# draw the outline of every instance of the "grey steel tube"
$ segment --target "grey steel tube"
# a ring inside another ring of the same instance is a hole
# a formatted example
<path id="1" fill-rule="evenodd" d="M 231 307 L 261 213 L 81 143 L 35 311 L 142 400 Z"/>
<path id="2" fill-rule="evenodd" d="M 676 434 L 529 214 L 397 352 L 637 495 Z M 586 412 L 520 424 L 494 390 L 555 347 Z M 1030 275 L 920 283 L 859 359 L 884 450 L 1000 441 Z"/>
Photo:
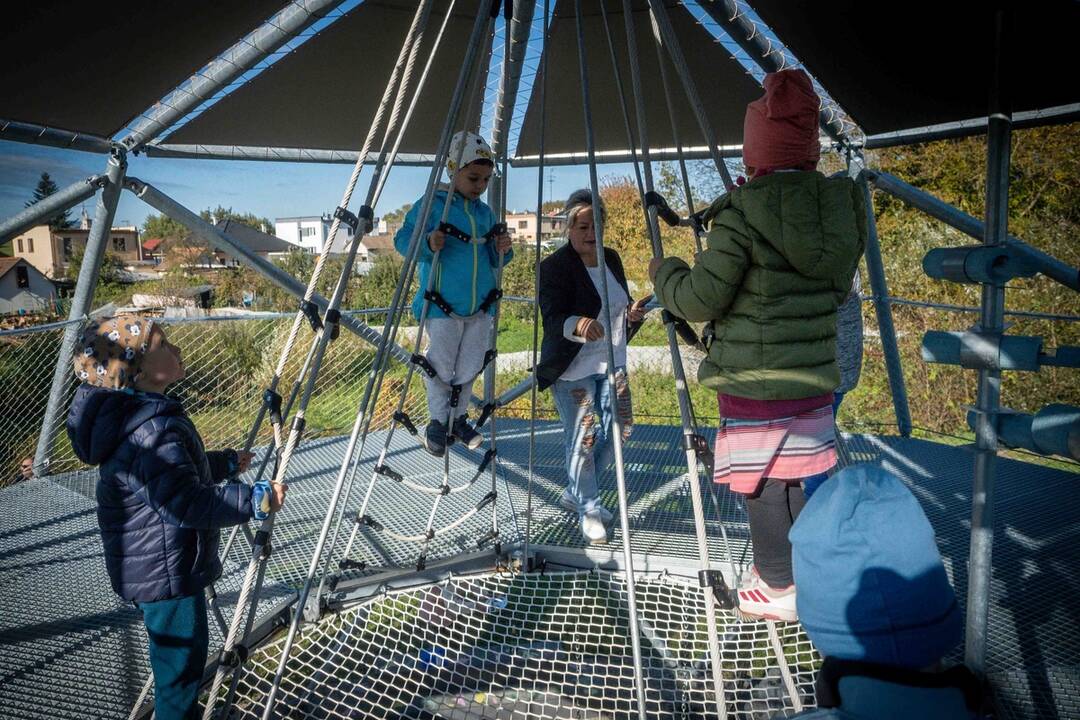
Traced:
<path id="1" fill-rule="evenodd" d="M 294 615 L 289 627 L 276 671 L 261 716 L 263 720 L 270 720 L 274 715 L 274 704 L 313 584 L 338 503 L 342 495 L 352 459 L 361 441 L 361 430 L 365 440 L 370 416 L 365 418 L 366 406 L 371 399 L 374 374 L 385 357 L 381 351 L 376 357 L 376 361 L 350 435 L 344 458 L 335 483 L 316 545 L 311 558 L 305 583 L 299 594 Z M 465 92 L 470 68 L 474 64 L 482 32 L 488 25 L 481 3 L 467 46 L 462 70 L 453 93 L 440 139 L 438 155 L 441 160 L 449 146 L 452 123 L 458 116 Z M 400 311 L 400 301 L 403 290 L 411 278 L 410 269 L 415 267 L 416 249 L 422 225 L 418 224 L 413 234 L 409 256 L 402 270 L 402 280 L 395 289 L 395 295 L 384 326 L 385 348 L 389 343 L 394 315 Z M 440 167 L 436 165 L 432 169 L 420 214 L 423 222 L 427 219 Z"/>
<path id="2" fill-rule="evenodd" d="M 867 222 L 867 238 L 865 257 L 870 278 L 873 299 L 897 423 L 899 431 L 904 438 L 910 436 L 912 427 L 909 404 L 892 314 L 888 288 L 874 214 L 872 197 L 864 174 L 857 179 L 861 187 L 864 198 Z"/>
<path id="3" fill-rule="evenodd" d="M 865 173 L 875 186 L 915 208 L 978 240 L 982 241 L 986 235 L 985 223 L 957 209 L 928 193 L 916 188 L 894 176 L 880 171 L 866 169 Z M 1080 291 L 1080 269 L 1071 266 L 1025 243 L 1020 239 L 1005 232 L 1001 242 L 1008 244 L 1011 249 L 1033 263 L 1042 274 L 1074 290 Z"/>
<path id="4" fill-rule="evenodd" d="M 786 57 L 773 44 L 747 15 L 739 9 L 737 0 L 713 0 L 699 4 L 747 54 L 756 64 L 768 73 L 785 69 L 788 65 Z M 819 126 L 834 140 L 841 142 L 848 141 L 843 124 L 839 119 L 839 110 L 835 103 L 827 102 L 822 105 L 819 115 Z"/>
<path id="5" fill-rule="evenodd" d="M 649 0 L 650 13 L 653 23 L 654 34 L 665 49 L 680 79 L 710 153 L 712 159 L 720 174 L 726 189 L 731 189 L 734 184 L 717 146 L 715 133 L 699 95 L 671 23 L 663 0 Z"/>
<path id="6" fill-rule="evenodd" d="M 92 197 L 106 182 L 105 176 L 95 175 L 73 184 L 51 195 L 28 207 L 0 224 L 0 242 L 5 242 L 12 237 L 19 234 L 57 214 L 66 210 Z"/>
<path id="7" fill-rule="evenodd" d="M 997 414 L 1000 410 L 1001 370 L 983 369 L 978 372 L 978 393 L 976 403 L 976 451 L 972 497 L 972 517 L 969 561 L 965 643 L 965 663 L 980 677 L 985 674 L 992 567 L 994 508 L 994 488 L 997 472 Z M 987 152 L 986 213 L 984 244 L 990 246 L 1004 243 L 1008 233 L 1008 206 L 1011 128 L 1011 101 L 1005 67 L 1006 37 L 1010 31 L 1011 12 L 999 7 L 995 15 L 993 74 L 990 92 Z M 983 284 L 980 332 L 999 337 L 1004 331 L 1005 284 Z"/>
<path id="8" fill-rule="evenodd" d="M 69 313 L 68 320 L 76 320 L 84 318 L 91 306 L 127 166 L 126 153 L 118 145 L 114 147 L 108 161 L 103 190 L 98 199 L 94 220 L 89 233 Z M 75 346 L 81 331 L 81 323 L 73 322 L 66 326 L 58 355 L 45 414 L 35 453 L 33 465 L 35 476 L 42 477 L 48 474 L 48 463 L 60 413 L 66 397 L 68 385 L 72 378 L 72 362 Z"/>
<path id="9" fill-rule="evenodd" d="M 610 436 L 614 452 L 614 462 L 619 504 L 619 515 L 623 535 L 622 542 L 626 574 L 628 622 L 633 660 L 633 677 L 636 695 L 637 714 L 641 720 L 646 720 L 647 714 L 644 672 L 640 638 L 640 623 L 638 615 L 633 560 L 630 542 L 630 528 L 623 453 L 622 421 L 618 413 L 615 374 L 614 348 L 611 333 L 607 333 L 607 374 L 612 429 Z M 593 130 L 584 33 L 581 10 L 581 0 L 575 0 L 579 70 L 582 95 L 585 137 L 589 160 L 590 191 L 594 202 L 600 199 L 595 160 Z M 594 222 L 598 265 L 601 282 L 602 297 L 608 297 L 607 268 L 604 256 L 603 222 Z M 610 304 L 604 303 L 608 329 L 613 327 Z"/>
<path id="10" fill-rule="evenodd" d="M 280 11 L 220 55 L 144 112 L 140 121 L 119 141 L 129 150 L 136 150 L 152 140 L 200 104 L 274 52 L 322 16 L 319 14 L 338 5 L 341 0 L 292 0 Z"/>
<path id="11" fill-rule="evenodd" d="M 696 430 L 685 372 L 673 323 L 665 323 L 686 454 L 687 472 L 701 572 L 708 572 L 711 568 L 698 469 L 698 462 L 692 441 L 696 434 Z M 644 179 L 644 187 L 639 183 L 645 222 L 649 232 L 653 258 L 661 258 L 664 254 L 655 206 L 646 206 L 644 200 L 646 192 L 652 192 L 654 188 L 646 109 L 641 80 L 631 2 L 623 0 L 624 22 Z M 710 588 L 702 587 L 702 603 L 705 609 L 708 656 L 713 684 L 713 700 L 719 720 L 727 719 L 727 707 L 723 685 L 722 666 L 716 611 Z M 652 24 L 656 52 L 665 92 L 665 100 L 673 132 L 677 134 L 664 64 L 664 48 L 655 20 Z M 619 91 L 629 143 L 633 150 L 633 140 L 629 124 L 628 113 L 619 81 Z M 802 710 L 798 697 L 793 695 L 793 704 L 796 711 Z M 605 27 L 607 29 L 606 13 L 601 0 L 600 5 Z M 667 47 L 669 58 L 675 49 Z M 611 53 L 614 62 L 615 56 L 612 44 Z"/>
<path id="12" fill-rule="evenodd" d="M 128 177 L 124 185 L 135 195 L 160 212 L 182 224 L 189 230 L 211 244 L 219 246 L 283 289 L 299 298 L 303 298 L 306 291 L 304 284 L 277 266 L 254 253 L 246 247 L 236 242 L 223 232 L 155 188 L 134 177 Z M 382 341 L 380 333 L 351 315 L 342 313 L 339 323 L 364 340 L 376 346 Z M 400 346 L 394 345 L 389 349 L 399 361 L 408 362 L 410 356 Z M 317 293 L 312 295 L 311 299 L 323 312 L 329 307 L 329 300 Z"/>
<path id="13" fill-rule="evenodd" d="M 536 0 L 513 0 L 512 19 L 503 30 L 509 37 L 509 52 L 503 59 L 505 67 L 501 77 L 498 99 L 495 109 L 491 147 L 496 159 L 506 155 L 510 122 L 513 116 L 522 73 L 522 68 L 532 24 Z M 503 175 L 497 175 L 492 178 L 489 189 L 489 202 L 497 217 L 505 208 L 502 199 L 507 178 Z"/>
<path id="14" fill-rule="evenodd" d="M 4 140 L 105 154 L 111 152 L 112 144 L 110 140 L 94 135 L 47 127 L 35 124 L 5 119 L 0 119 L 0 140 Z"/>

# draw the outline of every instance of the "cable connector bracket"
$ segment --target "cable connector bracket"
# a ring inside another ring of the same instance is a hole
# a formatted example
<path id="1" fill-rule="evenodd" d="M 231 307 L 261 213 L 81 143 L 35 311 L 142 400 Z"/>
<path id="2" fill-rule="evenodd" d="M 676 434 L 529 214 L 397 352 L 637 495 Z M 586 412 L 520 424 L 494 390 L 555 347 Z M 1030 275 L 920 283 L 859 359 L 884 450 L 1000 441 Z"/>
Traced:
<path id="1" fill-rule="evenodd" d="M 717 570 L 707 569 L 709 570 L 699 570 L 698 575 L 699 585 L 704 588 L 711 588 L 714 598 L 720 607 L 731 610 L 736 608 L 736 603 L 732 592 L 725 581 L 721 572 Z"/>
<path id="2" fill-rule="evenodd" d="M 321 318 L 319 316 L 317 304 L 309 300 L 302 300 L 298 308 L 305 316 L 314 332 L 318 332 L 323 326 Z"/>
<path id="3" fill-rule="evenodd" d="M 359 222 L 359 220 L 357 216 L 345 208 L 338 206 L 333 213 L 334 218 L 339 220 L 350 228 L 355 235 Z"/>

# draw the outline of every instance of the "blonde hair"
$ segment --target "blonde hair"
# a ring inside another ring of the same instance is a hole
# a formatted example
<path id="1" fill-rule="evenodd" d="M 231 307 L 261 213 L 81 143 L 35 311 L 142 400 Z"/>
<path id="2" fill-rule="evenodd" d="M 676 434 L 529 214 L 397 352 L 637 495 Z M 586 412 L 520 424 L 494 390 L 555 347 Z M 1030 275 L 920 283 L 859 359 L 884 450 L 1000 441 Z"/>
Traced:
<path id="1" fill-rule="evenodd" d="M 584 188 L 575 191 L 571 193 L 566 202 L 563 211 L 566 215 L 567 220 L 565 230 L 568 235 L 570 229 L 576 221 L 576 217 L 584 208 L 594 208 L 593 196 L 591 190 Z M 597 205 L 598 213 L 594 213 L 594 223 L 598 218 L 600 226 L 606 221 L 606 208 L 601 198 Z"/>

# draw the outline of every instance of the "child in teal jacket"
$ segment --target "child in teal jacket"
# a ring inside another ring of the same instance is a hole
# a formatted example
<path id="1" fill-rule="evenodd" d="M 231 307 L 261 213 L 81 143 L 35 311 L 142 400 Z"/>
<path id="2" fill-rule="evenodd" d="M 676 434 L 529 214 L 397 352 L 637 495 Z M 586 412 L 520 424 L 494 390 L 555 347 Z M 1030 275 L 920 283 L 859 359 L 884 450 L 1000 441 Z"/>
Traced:
<path id="1" fill-rule="evenodd" d="M 430 420 L 423 439 L 426 449 L 438 458 L 444 454 L 448 431 L 472 449 L 479 447 L 483 438 L 467 423 L 467 405 L 473 383 L 483 367 L 490 339 L 497 269 L 512 260 L 511 240 L 504 227 L 498 226 L 493 211 L 480 199 L 494 171 L 493 153 L 482 137 L 464 130 L 453 137 L 447 163 L 452 185 L 437 189 L 424 229 L 419 236 L 419 290 L 412 303 L 413 314 L 420 320 L 431 273 L 435 273 L 432 288 L 440 300 L 429 304 L 424 328 L 430 345 L 426 357 L 436 376 L 425 375 Z M 395 248 L 403 255 L 407 255 L 422 203 L 416 202 L 406 216 L 402 227 L 395 236 Z M 447 199 L 451 205 L 446 221 L 453 231 L 439 228 Z M 450 408 L 453 387 L 460 386 L 458 406 Z"/>

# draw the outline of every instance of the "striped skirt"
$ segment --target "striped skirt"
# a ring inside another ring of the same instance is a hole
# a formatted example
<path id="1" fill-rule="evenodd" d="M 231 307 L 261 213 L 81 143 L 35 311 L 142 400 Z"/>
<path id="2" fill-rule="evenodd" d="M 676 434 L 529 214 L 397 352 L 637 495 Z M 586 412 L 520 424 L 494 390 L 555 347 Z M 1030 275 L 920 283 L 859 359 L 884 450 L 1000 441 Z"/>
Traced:
<path id="1" fill-rule="evenodd" d="M 834 420 L 831 405 L 789 417 L 770 420 L 724 419 L 716 435 L 714 457 L 714 482 L 728 484 L 733 491 L 745 494 L 755 494 L 763 479 L 770 478 L 795 482 L 807 477 L 830 470 L 836 463 Z"/>

